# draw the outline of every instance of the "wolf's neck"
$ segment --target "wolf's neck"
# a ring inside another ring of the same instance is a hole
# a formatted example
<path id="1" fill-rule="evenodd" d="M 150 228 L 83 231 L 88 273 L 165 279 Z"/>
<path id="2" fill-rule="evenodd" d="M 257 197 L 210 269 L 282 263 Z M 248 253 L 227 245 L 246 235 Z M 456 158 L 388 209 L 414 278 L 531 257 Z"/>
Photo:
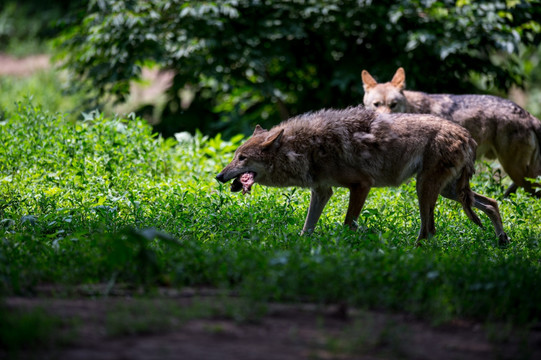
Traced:
<path id="1" fill-rule="evenodd" d="M 414 113 L 429 114 L 431 111 L 432 100 L 429 94 L 422 92 L 405 90 L 403 93 L 407 100 L 407 107 L 406 111 L 409 113 Z"/>

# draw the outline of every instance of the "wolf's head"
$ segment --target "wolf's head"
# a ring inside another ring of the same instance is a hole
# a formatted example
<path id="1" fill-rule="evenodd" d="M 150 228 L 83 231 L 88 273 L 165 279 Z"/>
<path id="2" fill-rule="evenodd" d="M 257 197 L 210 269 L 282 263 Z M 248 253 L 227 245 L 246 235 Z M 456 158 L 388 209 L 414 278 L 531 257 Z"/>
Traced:
<path id="1" fill-rule="evenodd" d="M 379 113 L 393 113 L 406 112 L 407 105 L 407 101 L 402 91 L 405 89 L 405 71 L 401 66 L 396 72 L 390 82 L 383 83 L 379 83 L 365 70 L 362 71 L 362 75 L 363 87 L 365 92 L 363 101 L 366 108 L 373 110 Z"/>
<path id="2" fill-rule="evenodd" d="M 245 193 L 250 191 L 251 185 L 255 182 L 266 184 L 272 170 L 273 158 L 276 150 L 280 145 L 284 130 L 280 129 L 268 131 L 257 125 L 252 136 L 242 145 L 236 150 L 233 159 L 216 177 L 217 180 L 224 183 L 234 178 L 230 191 L 236 192 L 241 190 Z"/>

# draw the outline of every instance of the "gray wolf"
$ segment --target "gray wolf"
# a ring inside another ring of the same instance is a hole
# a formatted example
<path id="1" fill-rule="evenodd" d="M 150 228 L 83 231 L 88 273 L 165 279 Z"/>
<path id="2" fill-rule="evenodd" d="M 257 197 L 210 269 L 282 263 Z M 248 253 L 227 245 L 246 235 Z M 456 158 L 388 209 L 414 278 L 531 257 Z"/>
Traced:
<path id="1" fill-rule="evenodd" d="M 254 182 L 267 186 L 280 187 L 297 186 L 311 189 L 311 200 L 302 233 L 312 232 L 326 204 L 333 193 L 332 187 L 347 187 L 351 193 L 344 223 L 353 229 L 371 187 L 397 186 L 416 174 L 416 188 L 420 207 L 421 227 L 416 244 L 435 234 L 434 209 L 439 194 L 460 203 L 469 219 L 481 227 L 481 222 L 470 206 L 475 207 L 486 213 L 492 222 L 501 244 L 508 242 L 496 201 L 476 193 L 470 189 L 469 181 L 473 173 L 476 143 L 465 129 L 454 123 L 431 115 L 397 114 L 377 114 L 361 106 L 340 110 L 323 110 L 294 117 L 268 130 L 264 130 L 258 125 L 250 138 L 235 151 L 234 158 L 217 176 L 217 180 L 224 183 L 234 179 L 231 191 L 249 191 Z"/>
<path id="2" fill-rule="evenodd" d="M 466 128 L 478 144 L 476 158 L 485 157 L 491 159 L 497 158 L 500 163 L 513 182 L 503 195 L 508 196 L 520 186 L 533 195 L 541 198 L 541 192 L 536 192 L 541 184 L 528 181 L 527 178 L 535 178 L 541 174 L 541 122 L 521 107 L 509 100 L 490 95 L 465 95 L 429 94 L 422 92 L 405 90 L 405 72 L 403 68 L 399 68 L 389 83 L 378 83 L 366 70 L 362 70 L 362 79 L 365 92 L 363 101 L 366 107 L 381 113 L 405 113 L 432 114 L 453 121 Z"/>

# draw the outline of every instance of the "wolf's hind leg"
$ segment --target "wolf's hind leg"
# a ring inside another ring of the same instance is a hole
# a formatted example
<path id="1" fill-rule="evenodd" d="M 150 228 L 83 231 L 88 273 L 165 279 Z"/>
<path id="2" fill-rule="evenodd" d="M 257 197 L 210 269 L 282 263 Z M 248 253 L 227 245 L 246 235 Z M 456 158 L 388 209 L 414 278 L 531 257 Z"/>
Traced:
<path id="1" fill-rule="evenodd" d="M 510 194 L 515 193 L 519 186 L 524 187 L 524 190 L 534 197 L 541 198 L 541 183 L 532 182 L 524 178 L 521 179 L 516 181 L 512 183 L 508 189 L 504 192 L 504 197 L 508 197 Z M 524 177 L 536 178 L 536 176 L 525 175 Z M 513 181 L 514 180 L 512 176 Z"/>
<path id="2" fill-rule="evenodd" d="M 474 198 L 474 206 L 487 214 L 491 221 L 494 227 L 496 233 L 499 239 L 499 245 L 505 245 L 509 243 L 509 239 L 503 228 L 502 221 L 497 202 L 492 199 L 473 192 Z"/>
<path id="3" fill-rule="evenodd" d="M 534 183 L 527 180 L 525 180 L 524 188 L 526 192 L 527 192 L 531 195 L 537 198 L 541 198 L 541 184 L 539 183 Z"/>
<path id="4" fill-rule="evenodd" d="M 513 182 L 504 193 L 504 197 L 509 197 L 510 195 L 511 194 L 516 192 L 518 188 L 518 185 Z"/>
<path id="5" fill-rule="evenodd" d="M 310 203 L 307 215 L 303 229 L 302 233 L 309 233 L 313 232 L 314 228 L 320 217 L 324 208 L 331 196 L 332 196 L 333 192 L 331 187 L 320 187 L 318 188 L 312 188 L 311 192 L 311 196 Z"/>
<path id="6" fill-rule="evenodd" d="M 540 174 L 533 174 L 527 169 L 523 171 L 513 171 L 516 169 L 506 169 L 504 168 L 513 181 L 509 188 L 504 192 L 504 197 L 507 197 L 518 189 L 519 186 L 524 188 L 524 190 L 530 194 L 535 197 L 541 198 L 541 184 L 527 180 L 526 178 L 534 178 Z"/>
<path id="7" fill-rule="evenodd" d="M 480 227 L 483 228 L 481 221 L 477 215 L 473 212 L 472 207 L 474 204 L 474 193 L 471 189 L 469 184 L 469 180 L 470 176 L 464 169 L 459 178 L 452 181 L 451 183 L 447 184 L 441 192 L 442 196 L 460 203 L 464 211 L 469 219 L 474 223 Z"/>
<path id="8" fill-rule="evenodd" d="M 344 224 L 355 230 L 356 227 L 355 222 L 356 222 L 363 207 L 368 194 L 370 190 L 370 187 L 365 185 L 359 184 L 354 184 L 349 187 L 350 193 L 349 203 Z"/>
<path id="9" fill-rule="evenodd" d="M 457 201 L 461 203 L 466 213 L 471 220 L 482 228 L 483 228 L 479 218 L 471 211 L 471 205 L 484 212 L 490 219 L 492 223 L 499 240 L 499 245 L 505 245 L 509 243 L 509 239 L 503 228 L 503 226 L 497 202 L 494 200 L 474 192 L 468 186 L 463 196 L 459 197 L 457 187 L 455 181 L 444 188 L 441 195 L 452 200 Z M 473 198 L 473 203 L 469 204 L 465 197 Z"/>
<path id="10" fill-rule="evenodd" d="M 523 146 L 512 149 L 505 153 L 506 156 L 498 155 L 498 158 L 504 170 L 509 176 L 513 182 L 503 195 L 507 197 L 516 191 L 518 187 L 523 187 L 525 191 L 536 197 L 541 197 L 541 184 L 527 180 L 526 178 L 535 178 L 541 174 L 541 167 L 538 146 L 533 146 L 534 139 L 529 142 L 525 139 L 524 141 L 518 142 Z"/>

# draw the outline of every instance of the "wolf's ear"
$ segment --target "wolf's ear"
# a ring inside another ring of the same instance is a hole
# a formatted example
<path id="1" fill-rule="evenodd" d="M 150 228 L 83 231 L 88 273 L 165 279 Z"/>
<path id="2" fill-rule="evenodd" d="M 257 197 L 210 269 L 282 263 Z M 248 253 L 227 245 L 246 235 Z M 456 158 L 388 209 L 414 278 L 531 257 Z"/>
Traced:
<path id="1" fill-rule="evenodd" d="M 258 135 L 256 134 L 266 131 L 258 124 L 257 124 L 254 131 L 252 136 L 256 135 Z"/>
<path id="2" fill-rule="evenodd" d="M 361 76 L 362 76 L 363 86 L 364 90 L 367 91 L 374 87 L 378 84 L 376 80 L 370 75 L 368 71 L 364 70 L 363 69 Z"/>
<path id="3" fill-rule="evenodd" d="M 267 150 L 271 148 L 272 147 L 278 147 L 280 144 L 280 142 L 284 132 L 284 129 L 283 129 L 277 133 L 271 135 L 265 140 L 261 146 L 262 146 L 263 150 Z"/>
<path id="4" fill-rule="evenodd" d="M 405 87 L 405 73 L 404 69 L 401 67 L 399 68 L 398 68 L 391 81 L 392 85 L 402 91 Z"/>

